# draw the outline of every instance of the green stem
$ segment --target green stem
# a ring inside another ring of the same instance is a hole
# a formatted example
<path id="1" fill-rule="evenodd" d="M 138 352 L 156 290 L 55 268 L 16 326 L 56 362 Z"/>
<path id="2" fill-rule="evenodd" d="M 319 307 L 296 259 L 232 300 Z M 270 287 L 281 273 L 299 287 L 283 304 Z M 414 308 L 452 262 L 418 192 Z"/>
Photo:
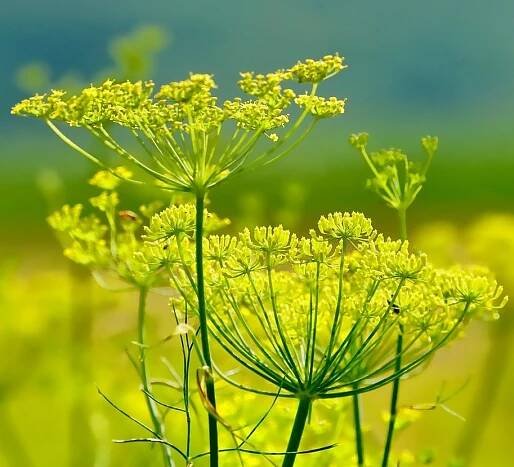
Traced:
<path id="1" fill-rule="evenodd" d="M 390 406 L 388 428 L 382 462 L 382 467 L 387 467 L 388 465 L 390 452 L 392 444 L 398 408 L 399 389 L 400 383 L 400 377 L 394 378 Z M 399 324 L 399 334 L 397 340 L 396 350 L 395 373 L 398 373 L 401 369 L 402 363 L 403 341 L 403 325 Z M 406 208 L 402 207 L 398 209 L 401 241 L 407 241 L 407 236 Z"/>
<path id="2" fill-rule="evenodd" d="M 400 380 L 400 376 L 393 380 L 393 386 L 391 398 L 390 410 L 388 428 L 382 463 L 382 467 L 387 467 L 394 434 L 394 431 L 398 408 L 398 403 Z M 400 324 L 399 335 L 397 341 L 396 351 L 395 374 L 401 370 L 402 362 L 403 340 L 403 326 Z"/>
<path id="3" fill-rule="evenodd" d="M 310 398 L 303 398 L 299 400 L 298 407 L 291 433 L 287 448 L 287 454 L 285 455 L 282 467 L 293 467 L 295 462 L 296 456 L 304 430 L 306 422 L 312 402 Z"/>
<path id="4" fill-rule="evenodd" d="M 357 455 L 358 465 L 360 467 L 364 466 L 364 448 L 363 443 L 361 423 L 360 408 L 359 394 L 355 394 L 352 396 L 353 404 L 354 423 L 355 433 L 356 451 Z"/>
<path id="5" fill-rule="evenodd" d="M 400 237 L 402 241 L 408 240 L 407 239 L 407 228 L 406 213 L 406 209 L 401 207 L 398 211 L 400 227 Z"/>
<path id="6" fill-rule="evenodd" d="M 139 352 L 140 376 L 142 383 L 145 400 L 155 432 L 160 439 L 164 439 L 165 430 L 155 401 L 149 396 L 152 392 L 149 382 L 146 355 L 146 348 L 145 339 L 146 331 L 145 326 L 146 310 L 146 306 L 148 291 L 145 287 L 140 287 L 139 292 L 138 317 L 138 334 Z M 171 452 L 168 446 L 163 445 L 162 449 L 164 464 L 167 467 L 174 467 L 174 463 L 171 457 Z"/>
<path id="7" fill-rule="evenodd" d="M 203 364 L 205 365 L 207 375 L 205 381 L 207 397 L 209 402 L 213 408 L 216 408 L 216 397 L 215 393 L 214 380 L 212 376 L 212 365 L 210 351 L 206 308 L 203 263 L 203 232 L 205 195 L 199 192 L 196 197 L 195 255 L 196 261 L 197 283 L 198 309 L 200 325 L 200 334 Z M 218 467 L 218 430 L 216 417 L 210 412 L 208 416 L 209 436 L 210 460 L 210 467 Z"/>

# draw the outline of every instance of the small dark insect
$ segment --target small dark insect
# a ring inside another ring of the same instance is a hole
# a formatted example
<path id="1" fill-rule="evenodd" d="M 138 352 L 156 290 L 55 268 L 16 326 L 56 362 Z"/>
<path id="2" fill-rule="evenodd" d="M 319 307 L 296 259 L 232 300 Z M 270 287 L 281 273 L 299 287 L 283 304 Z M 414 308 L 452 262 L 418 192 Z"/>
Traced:
<path id="1" fill-rule="evenodd" d="M 138 218 L 137 214 L 132 211 L 128 210 L 123 210 L 118 213 L 120 219 L 125 220 L 132 221 L 136 221 L 139 219 Z"/>
<path id="2" fill-rule="evenodd" d="M 166 243 L 163 247 L 163 250 L 167 250 L 169 247 L 168 243 L 167 245 Z"/>
<path id="3" fill-rule="evenodd" d="M 388 301 L 388 305 L 392 305 L 391 308 L 394 314 L 400 314 L 400 307 L 397 305 L 393 303 L 389 300 Z"/>

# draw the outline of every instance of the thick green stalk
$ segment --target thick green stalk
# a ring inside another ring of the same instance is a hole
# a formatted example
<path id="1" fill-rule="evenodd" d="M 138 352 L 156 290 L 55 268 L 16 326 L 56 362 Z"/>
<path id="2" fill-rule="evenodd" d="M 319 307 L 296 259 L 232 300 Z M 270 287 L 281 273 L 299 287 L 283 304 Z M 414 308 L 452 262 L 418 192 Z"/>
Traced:
<path id="1" fill-rule="evenodd" d="M 387 467 L 388 465 L 390 452 L 392 444 L 398 408 L 399 389 L 400 383 L 400 377 L 394 378 L 391 398 L 389 416 L 388 428 L 384 450 L 382 461 L 382 467 Z M 400 372 L 402 364 L 403 340 L 403 327 L 400 323 L 399 328 L 399 334 L 397 340 L 396 350 L 395 373 Z M 401 207 L 398 211 L 400 227 L 400 235 L 402 241 L 407 241 L 406 209 Z"/>
<path id="2" fill-rule="evenodd" d="M 205 298 L 205 293 L 203 263 L 203 242 L 204 206 L 205 196 L 202 192 L 196 195 L 196 212 L 195 249 L 197 280 L 198 309 L 200 325 L 200 335 L 203 363 L 207 369 L 205 382 L 208 401 L 213 408 L 216 408 L 216 397 L 215 393 L 214 380 L 212 376 L 212 365 L 210 351 Z M 218 434 L 217 419 L 213 414 L 209 413 L 208 417 L 209 435 L 210 461 L 210 467 L 218 467 Z"/>
<path id="3" fill-rule="evenodd" d="M 296 457 L 296 453 L 298 450 L 300 444 L 311 405 L 312 402 L 310 398 L 303 398 L 299 400 L 298 407 L 291 433 L 287 448 L 287 454 L 285 455 L 282 467 L 293 467 Z"/>
<path id="4" fill-rule="evenodd" d="M 354 423 L 355 435 L 356 450 L 358 465 L 358 467 L 364 466 L 364 450 L 361 424 L 360 407 L 359 394 L 355 394 L 352 396 L 353 404 Z"/>
<path id="5" fill-rule="evenodd" d="M 146 348 L 145 339 L 146 331 L 145 327 L 146 309 L 146 304 L 148 292 L 147 288 L 141 287 L 139 291 L 138 320 L 138 331 L 139 359 L 140 367 L 139 372 L 142 383 L 145 400 L 151 419 L 155 433 L 160 439 L 164 439 L 165 430 L 155 402 L 149 395 L 153 392 L 149 382 L 146 358 Z M 162 445 L 163 460 L 166 467 L 174 467 L 174 463 L 171 457 L 171 452 L 168 446 Z"/>

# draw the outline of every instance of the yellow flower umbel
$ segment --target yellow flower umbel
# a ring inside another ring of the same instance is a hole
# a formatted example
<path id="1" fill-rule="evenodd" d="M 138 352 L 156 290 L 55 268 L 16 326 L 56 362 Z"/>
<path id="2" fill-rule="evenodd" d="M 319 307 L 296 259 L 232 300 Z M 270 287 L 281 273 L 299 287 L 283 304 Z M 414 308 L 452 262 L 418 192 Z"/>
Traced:
<path id="1" fill-rule="evenodd" d="M 217 86 L 212 76 L 207 74 L 191 74 L 186 80 L 165 84 L 156 90 L 153 81 L 121 82 L 109 80 L 97 86 L 91 85 L 75 95 L 68 95 L 63 91 L 55 90 L 23 100 L 12 108 L 12 114 L 42 118 L 62 140 L 90 160 L 100 165 L 117 177 L 132 179 L 105 166 L 104 158 L 93 154 L 72 140 L 58 127 L 59 123 L 86 129 L 100 141 L 107 151 L 114 153 L 153 177 L 162 188 L 203 194 L 231 175 L 244 169 L 253 158 L 252 164 L 268 163 L 285 155 L 306 136 L 319 120 L 341 114 L 344 110 L 344 102 L 333 97 L 326 99 L 315 94 L 320 82 L 331 77 L 344 69 L 343 59 L 335 54 L 318 60 L 299 62 L 291 68 L 266 74 L 242 73 L 238 85 L 250 98 L 235 98 L 219 104 L 213 93 Z M 115 126 L 124 128 L 135 140 L 140 148 L 139 152 L 130 151 L 115 134 Z M 292 89 L 284 87 L 285 82 L 311 83 L 309 94 L 298 96 Z M 312 120 L 308 126 L 302 124 L 308 116 Z M 290 106 L 295 103 L 299 107 L 298 113 Z"/>
<path id="2" fill-rule="evenodd" d="M 222 377 L 238 387 L 264 394 L 299 398 L 299 417 L 306 416 L 313 400 L 351 396 L 376 389 L 417 368 L 451 340 L 459 335 L 459 329 L 472 318 L 495 318 L 503 304 L 500 288 L 483 271 L 439 270 L 430 265 L 425 255 L 410 252 L 407 242 L 389 240 L 376 234 L 369 220 L 359 213 L 334 213 L 320 219 L 317 231 L 313 230 L 309 238 L 300 239 L 281 227 L 262 227 L 243 231 L 239 237 L 211 236 L 205 240 L 207 279 L 207 298 L 210 330 L 218 341 L 239 363 L 276 389 L 249 387 L 234 381 L 219 370 Z M 194 295 L 187 289 L 195 284 L 186 280 L 193 275 L 186 273 L 174 282 L 184 299 L 194 305 Z M 395 346 L 399 324 L 403 334 L 402 362 L 400 368 L 395 367 L 398 357 Z M 293 439 L 286 451 L 297 451 L 299 439 Z"/>
<path id="3" fill-rule="evenodd" d="M 333 213 L 320 219 L 318 232 L 312 230 L 310 238 L 297 239 L 295 235 L 281 227 L 260 227 L 251 232 L 245 229 L 238 238 L 211 236 L 204 241 L 210 280 L 208 288 L 212 331 L 224 347 L 248 368 L 297 397 L 328 398 L 351 394 L 357 382 L 362 391 L 381 386 L 393 378 L 392 362 L 395 357 L 393 342 L 398 321 L 402 322 L 407 342 L 402 374 L 417 366 L 456 334 L 456 330 L 469 316 L 494 317 L 502 306 L 501 289 L 482 271 L 471 271 L 459 269 L 439 270 L 429 264 L 425 255 L 409 252 L 408 242 L 394 241 L 376 234 L 369 220 L 359 213 Z"/>

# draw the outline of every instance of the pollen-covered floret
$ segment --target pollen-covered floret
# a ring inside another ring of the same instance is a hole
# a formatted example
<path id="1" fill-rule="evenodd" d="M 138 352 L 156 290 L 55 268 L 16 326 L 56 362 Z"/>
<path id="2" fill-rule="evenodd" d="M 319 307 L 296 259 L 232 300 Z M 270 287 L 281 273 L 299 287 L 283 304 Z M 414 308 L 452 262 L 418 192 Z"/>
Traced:
<path id="1" fill-rule="evenodd" d="M 77 263 L 93 267 L 104 266 L 108 263 L 109 253 L 105 237 L 108 230 L 106 226 L 101 223 L 100 219 L 92 215 L 86 216 L 82 216 L 83 206 L 79 204 L 74 206 L 65 205 L 59 210 L 50 215 L 47 220 L 49 224 L 57 233 L 63 244 L 65 256 Z"/>
<path id="2" fill-rule="evenodd" d="M 405 281 L 409 280 L 413 281 L 421 279 L 427 270 L 427 256 L 421 253 L 411 253 L 409 250 L 409 243 L 405 241 L 385 239 L 381 234 L 373 240 L 359 248 L 363 255 L 363 266 L 370 271 L 370 274 L 374 274 L 384 279 L 388 279 L 392 278 Z"/>
<path id="3" fill-rule="evenodd" d="M 291 250 L 296 248 L 298 241 L 296 235 L 285 229 L 281 225 L 276 227 L 257 227 L 251 233 L 249 229 L 246 229 L 242 232 L 241 237 L 242 241 L 251 249 L 264 253 L 266 255 L 283 255 L 288 254 Z"/>
<path id="4" fill-rule="evenodd" d="M 149 242 L 166 240 L 175 237 L 187 237 L 191 238 L 194 236 L 196 223 L 196 209 L 194 204 L 182 204 L 178 205 L 173 205 L 153 215 L 150 221 L 150 225 L 145 227 L 144 239 Z M 223 228 L 231 222 L 225 218 L 221 218 L 216 215 L 205 210 L 204 213 L 204 232 L 207 234 Z"/>
<path id="5" fill-rule="evenodd" d="M 212 75 L 206 74 L 190 74 L 190 78 L 182 81 L 168 83 L 162 86 L 156 95 L 156 99 L 166 99 L 175 102 L 189 104 L 195 108 L 213 105 L 216 99 L 211 95 L 212 90 L 217 87 Z"/>
<path id="6" fill-rule="evenodd" d="M 308 82 L 313 83 L 317 83 L 326 79 L 336 74 L 345 68 L 344 58 L 337 55 L 327 55 L 318 60 L 308 59 L 304 61 L 300 61 L 292 67 L 289 70 L 293 78 L 294 79 L 301 83 Z"/>
<path id="7" fill-rule="evenodd" d="M 259 74 L 252 72 L 248 72 L 240 73 L 241 79 L 237 82 L 242 91 L 255 97 L 260 97 L 267 96 L 271 94 L 279 94 L 282 90 L 281 83 L 291 77 L 289 72 L 281 70 L 275 72 L 266 74 Z"/>
<path id="8" fill-rule="evenodd" d="M 204 254 L 205 258 L 215 261 L 222 265 L 226 263 L 227 259 L 233 254 L 237 246 L 237 239 L 228 235 L 210 235 L 208 238 L 204 239 Z"/>
<path id="9" fill-rule="evenodd" d="M 288 123 L 289 119 L 288 115 L 282 114 L 281 108 L 273 108 L 266 100 L 262 99 L 248 101 L 244 101 L 239 98 L 233 100 L 224 102 L 224 111 L 227 118 L 235 121 L 238 127 L 248 130 L 256 130 L 267 131 L 276 128 L 282 127 Z"/>
<path id="10" fill-rule="evenodd" d="M 311 262 L 322 264 L 326 264 L 333 257 L 334 251 L 333 245 L 322 237 L 318 236 L 314 230 L 310 230 L 310 238 L 301 238 L 299 242 L 297 259 L 293 254 L 291 257 L 294 261 L 296 258 L 300 263 Z"/>
<path id="11" fill-rule="evenodd" d="M 366 240 L 372 237 L 375 233 L 370 219 L 366 218 L 363 214 L 354 212 L 351 213 L 345 212 L 346 213 L 336 212 L 321 217 L 318 223 L 318 228 L 321 234 L 327 237 L 335 239 L 356 242 Z"/>
<path id="12" fill-rule="evenodd" d="M 344 113 L 346 100 L 341 100 L 334 97 L 326 98 L 314 95 L 304 94 L 296 97 L 295 102 L 299 107 L 305 109 L 313 116 L 317 118 L 329 118 Z"/>
<path id="13" fill-rule="evenodd" d="M 145 227 L 145 240 L 150 241 L 156 241 L 165 240 L 174 237 L 181 237 L 183 236 L 192 237 L 195 230 L 195 225 L 196 211 L 194 205 L 190 204 L 173 205 L 156 214 L 151 218 L 150 225 Z"/>
<path id="14" fill-rule="evenodd" d="M 39 95 L 37 94 L 30 98 L 24 100 L 14 106 L 11 112 L 12 114 L 39 118 L 58 119 L 67 121 L 71 120 L 71 111 L 65 97 L 67 92 L 60 90 L 52 90 L 47 94 Z"/>
<path id="15" fill-rule="evenodd" d="M 499 318 L 499 314 L 498 310 L 502 308 L 506 305 L 508 299 L 503 293 L 503 288 L 491 277 L 489 272 L 483 268 L 471 268 L 455 267 L 448 270 L 443 270 L 439 271 L 435 278 L 436 283 L 441 289 L 446 298 L 451 302 L 462 303 L 469 306 L 470 312 L 474 312 L 486 319 L 490 320 Z"/>

